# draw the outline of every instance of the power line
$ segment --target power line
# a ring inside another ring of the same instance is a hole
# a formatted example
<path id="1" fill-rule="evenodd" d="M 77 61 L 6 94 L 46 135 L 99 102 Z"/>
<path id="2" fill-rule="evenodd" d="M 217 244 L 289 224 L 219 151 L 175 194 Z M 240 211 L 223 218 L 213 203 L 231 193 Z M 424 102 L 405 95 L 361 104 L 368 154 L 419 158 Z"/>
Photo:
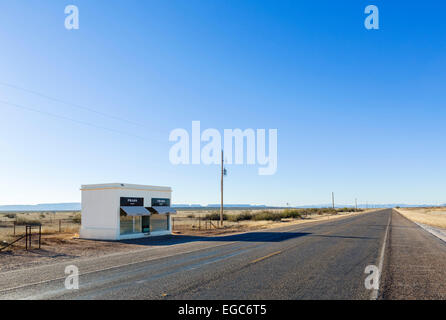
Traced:
<path id="1" fill-rule="evenodd" d="M 8 101 L 0 100 L 0 103 L 10 106 L 29 111 L 42 114 L 64 120 L 69 121 L 76 123 L 85 125 L 96 128 L 96 129 L 100 129 L 129 136 L 140 139 L 146 141 L 158 141 L 160 140 L 151 139 L 143 137 L 130 133 L 110 128 L 96 125 L 92 123 L 87 122 L 80 120 L 73 119 L 68 117 L 55 114 L 30 107 L 9 102 Z"/>
<path id="2" fill-rule="evenodd" d="M 0 85 L 18 90 L 32 94 L 50 100 L 70 106 L 75 108 L 80 109 L 87 111 L 115 120 L 143 127 L 147 127 L 148 125 L 135 122 L 134 121 L 115 116 L 110 114 L 95 110 L 95 109 L 84 106 L 74 103 L 65 101 L 61 99 L 52 97 L 42 93 L 32 90 L 21 87 L 11 84 L 0 81 Z"/>

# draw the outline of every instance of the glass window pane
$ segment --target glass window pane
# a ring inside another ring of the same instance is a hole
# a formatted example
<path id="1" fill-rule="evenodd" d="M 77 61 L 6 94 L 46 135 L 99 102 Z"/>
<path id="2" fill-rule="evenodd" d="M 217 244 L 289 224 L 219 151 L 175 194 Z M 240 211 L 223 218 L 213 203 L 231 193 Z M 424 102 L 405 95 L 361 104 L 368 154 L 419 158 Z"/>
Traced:
<path id="1" fill-rule="evenodd" d="M 150 217 L 150 226 L 151 232 L 158 231 L 164 231 L 168 230 L 168 221 L 169 215 L 161 214 L 163 215 L 157 214 L 152 214 Z"/>
<path id="2" fill-rule="evenodd" d="M 133 217 L 129 216 L 120 216 L 120 234 L 126 234 L 133 233 Z"/>
<path id="3" fill-rule="evenodd" d="M 134 230 L 133 228 L 134 233 L 141 233 L 142 230 L 141 225 L 142 227 L 141 220 L 141 216 L 135 216 L 134 219 Z"/>

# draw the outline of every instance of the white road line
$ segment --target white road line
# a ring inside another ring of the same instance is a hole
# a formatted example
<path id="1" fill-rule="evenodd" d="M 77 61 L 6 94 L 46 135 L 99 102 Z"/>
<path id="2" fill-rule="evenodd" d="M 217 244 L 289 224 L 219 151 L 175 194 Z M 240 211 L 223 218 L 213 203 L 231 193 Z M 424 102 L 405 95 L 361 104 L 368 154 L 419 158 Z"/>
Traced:
<path id="1" fill-rule="evenodd" d="M 394 209 L 390 209 L 392 210 L 390 213 L 383 241 L 381 249 L 380 254 L 378 265 L 379 279 L 379 286 L 381 285 L 381 280 L 383 264 L 388 234 L 392 215 Z M 374 289 L 371 294 L 370 299 L 373 300 L 378 300 L 379 288 L 378 286 L 378 289 Z"/>

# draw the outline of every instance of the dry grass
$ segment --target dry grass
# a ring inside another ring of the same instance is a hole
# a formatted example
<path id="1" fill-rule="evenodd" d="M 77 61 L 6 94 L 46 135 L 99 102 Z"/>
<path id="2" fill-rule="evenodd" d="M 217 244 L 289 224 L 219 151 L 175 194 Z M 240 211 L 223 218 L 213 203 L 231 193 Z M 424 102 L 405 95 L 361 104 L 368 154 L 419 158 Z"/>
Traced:
<path id="1" fill-rule="evenodd" d="M 340 218 L 347 216 L 362 214 L 365 212 L 375 211 L 373 210 L 366 210 L 362 212 L 344 212 L 340 211 L 335 214 L 329 213 L 315 214 L 299 217 L 301 218 L 287 218 L 274 221 L 275 220 L 245 220 L 235 221 L 229 217 L 229 219 L 224 221 L 224 228 L 222 229 L 211 228 L 208 223 L 206 230 L 205 220 L 202 220 L 200 226 L 198 222 L 198 217 L 204 218 L 209 214 L 215 213 L 216 212 L 211 210 L 209 211 L 178 211 L 177 215 L 175 215 L 174 232 L 178 234 L 190 234 L 209 235 L 222 234 L 234 232 L 241 232 L 273 228 L 288 225 L 300 224 L 317 221 L 321 221 Z M 247 214 L 247 211 L 251 211 L 251 214 L 259 213 L 263 210 L 229 210 L 225 210 L 225 214 L 229 216 L 234 215 Z M 288 209 L 282 209 L 273 211 L 279 213 Z M 216 226 L 218 225 L 218 221 L 211 221 Z M 189 218 L 193 215 L 194 219 Z"/>
<path id="2" fill-rule="evenodd" d="M 22 212 L 0 213 L 0 241 L 10 242 L 15 239 L 14 234 L 13 222 L 16 221 L 15 235 L 18 236 L 25 234 L 25 225 L 32 225 L 36 226 L 35 232 L 38 232 L 38 225 L 42 224 L 42 232 L 43 234 L 70 233 L 78 233 L 80 226 L 80 212 L 76 211 L 71 211 L 67 212 L 63 211 L 49 211 L 47 212 Z M 61 227 L 59 231 L 59 220 L 62 220 Z"/>
<path id="3" fill-rule="evenodd" d="M 441 208 L 435 207 L 437 208 L 402 208 L 398 210 L 402 215 L 411 220 L 419 223 L 441 228 L 446 229 L 446 207 L 439 207 Z"/>
<path id="4" fill-rule="evenodd" d="M 17 218 L 18 219 L 41 220 L 48 220 L 52 221 L 62 219 L 70 219 L 78 217 L 80 213 L 79 211 L 44 211 L 46 212 L 39 211 L 34 212 L 4 212 L 0 213 L 0 221 L 13 221 Z"/>

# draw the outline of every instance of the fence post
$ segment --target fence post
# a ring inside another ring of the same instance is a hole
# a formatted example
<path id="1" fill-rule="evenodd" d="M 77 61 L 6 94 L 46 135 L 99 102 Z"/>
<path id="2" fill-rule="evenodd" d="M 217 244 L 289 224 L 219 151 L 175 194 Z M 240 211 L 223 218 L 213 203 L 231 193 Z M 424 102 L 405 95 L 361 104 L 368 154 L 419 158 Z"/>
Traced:
<path id="1" fill-rule="evenodd" d="M 41 225 L 39 225 L 39 249 L 41 249 Z"/>
<path id="2" fill-rule="evenodd" d="M 201 230 L 201 216 L 199 216 L 199 230 Z"/>
<path id="3" fill-rule="evenodd" d="M 28 250 L 28 226 L 25 226 L 26 230 L 25 231 L 25 249 Z"/>
<path id="4" fill-rule="evenodd" d="M 14 226 L 13 231 L 14 229 L 13 234 L 15 237 L 16 233 L 16 222 L 14 219 L 13 226 Z"/>
<path id="5" fill-rule="evenodd" d="M 172 217 L 172 231 L 174 231 L 174 228 L 175 224 L 174 226 L 175 217 Z"/>
<path id="6" fill-rule="evenodd" d="M 61 233 L 61 219 L 59 219 L 59 233 Z"/>

